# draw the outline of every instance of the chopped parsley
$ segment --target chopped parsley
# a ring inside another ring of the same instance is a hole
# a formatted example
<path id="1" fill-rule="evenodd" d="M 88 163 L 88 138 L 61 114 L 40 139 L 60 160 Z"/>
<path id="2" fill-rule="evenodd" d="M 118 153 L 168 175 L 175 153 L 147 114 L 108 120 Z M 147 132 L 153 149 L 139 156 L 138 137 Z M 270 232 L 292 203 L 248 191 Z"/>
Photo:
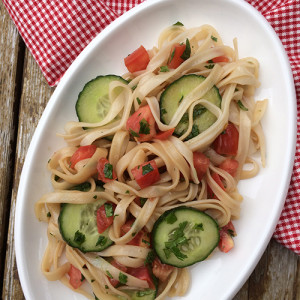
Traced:
<path id="1" fill-rule="evenodd" d="M 81 277 L 80 281 L 83 282 L 85 279 L 84 275 L 82 274 L 81 273 Z"/>
<path id="2" fill-rule="evenodd" d="M 236 235 L 234 231 L 235 230 L 229 229 L 228 228 L 227 233 L 232 237 L 234 237 Z"/>
<path id="3" fill-rule="evenodd" d="M 106 163 L 104 167 L 104 177 L 109 179 L 113 179 L 113 167 L 110 163 Z"/>
<path id="4" fill-rule="evenodd" d="M 79 184 L 70 188 L 70 190 L 76 190 L 85 192 L 90 190 L 91 187 L 91 183 L 89 182 L 86 182 Z"/>
<path id="5" fill-rule="evenodd" d="M 170 212 L 165 219 L 167 223 L 168 224 L 172 224 L 176 222 L 177 221 L 177 217 L 176 217 L 174 212 Z"/>
<path id="6" fill-rule="evenodd" d="M 212 69 L 214 66 L 214 64 L 208 64 L 210 65 L 206 65 L 205 68 L 210 69 Z"/>
<path id="7" fill-rule="evenodd" d="M 107 217 L 112 217 L 114 213 L 112 204 L 110 203 L 105 203 L 104 205 L 106 216 Z"/>
<path id="8" fill-rule="evenodd" d="M 109 271 L 107 270 L 106 269 L 106 273 L 109 278 L 113 279 L 113 277 Z"/>
<path id="9" fill-rule="evenodd" d="M 184 60 L 186 60 L 190 57 L 191 53 L 191 49 L 189 39 L 186 39 L 186 47 L 184 52 L 183 53 L 180 57 Z"/>
<path id="10" fill-rule="evenodd" d="M 154 260 L 156 256 L 155 252 L 153 251 L 155 250 L 151 250 L 147 255 L 147 256 L 144 263 L 145 265 L 148 264 L 152 264 L 152 263 Z"/>
<path id="11" fill-rule="evenodd" d="M 248 108 L 244 106 L 244 105 L 241 100 L 238 100 L 237 105 L 238 103 L 239 108 L 245 111 L 248 111 Z"/>
<path id="12" fill-rule="evenodd" d="M 161 115 L 168 113 L 167 112 L 165 108 L 161 108 Z"/>
<path id="13" fill-rule="evenodd" d="M 208 109 L 206 109 L 206 108 L 201 105 L 196 105 L 193 111 L 193 119 L 197 118 L 199 116 Z"/>
<path id="14" fill-rule="evenodd" d="M 203 224 L 204 223 L 198 223 L 200 224 L 195 224 L 193 228 L 197 230 L 199 230 L 204 231 Z"/>
<path id="15" fill-rule="evenodd" d="M 142 242 L 145 244 L 150 245 L 150 242 L 147 240 L 142 239 Z"/>
<path id="16" fill-rule="evenodd" d="M 106 243 L 107 242 L 107 238 L 103 236 L 99 236 L 99 237 L 96 243 L 96 246 L 101 245 L 99 246 L 104 246 Z"/>
<path id="17" fill-rule="evenodd" d="M 217 42 L 218 39 L 216 39 L 218 38 L 213 36 L 213 35 L 211 35 L 211 39 L 215 42 Z"/>
<path id="18" fill-rule="evenodd" d="M 48 219 L 49 218 L 51 217 L 51 213 L 49 211 L 47 214 Z"/>
<path id="19" fill-rule="evenodd" d="M 139 134 L 150 134 L 150 127 L 148 122 L 143 118 L 139 123 L 140 125 Z"/>
<path id="20" fill-rule="evenodd" d="M 131 129 L 129 130 L 132 136 L 135 137 L 140 137 L 138 133 L 137 133 Z"/>
<path id="21" fill-rule="evenodd" d="M 168 61 L 168 65 L 173 59 L 175 54 L 175 48 L 174 48 Z"/>
<path id="22" fill-rule="evenodd" d="M 145 175 L 154 170 L 150 163 L 142 167 L 142 175 Z"/>
<path id="23" fill-rule="evenodd" d="M 129 190 L 125 190 L 127 191 L 124 193 L 129 194 L 130 193 Z"/>
<path id="24" fill-rule="evenodd" d="M 170 69 L 166 66 L 161 66 L 160 68 L 160 72 L 168 72 L 169 70 Z"/>
<path id="25" fill-rule="evenodd" d="M 177 22 L 172 25 L 174 26 L 184 26 L 184 24 L 179 21 L 177 21 Z"/>
<path id="26" fill-rule="evenodd" d="M 182 95 L 178 103 L 180 104 L 182 101 L 184 97 L 183 95 Z"/>
<path id="27" fill-rule="evenodd" d="M 141 99 L 140 101 L 139 97 L 136 98 L 138 104 L 140 105 L 141 103 Z"/>
<path id="28" fill-rule="evenodd" d="M 84 234 L 78 230 L 75 232 L 74 238 L 74 242 L 75 242 L 80 245 L 84 242 L 86 238 Z"/>
<path id="29" fill-rule="evenodd" d="M 93 198 L 96 199 L 97 199 L 97 195 L 94 195 Z"/>
<path id="30" fill-rule="evenodd" d="M 143 207 L 147 200 L 147 198 L 145 198 L 141 197 L 140 200 L 141 203 L 141 207 Z"/>
<path id="31" fill-rule="evenodd" d="M 186 139 L 188 140 L 189 139 L 193 138 L 198 135 L 199 135 L 200 131 L 199 133 L 199 129 L 197 125 L 193 124 L 191 133 L 188 135 Z"/>
<path id="32" fill-rule="evenodd" d="M 119 282 L 122 284 L 126 284 L 127 282 L 128 277 L 124 274 L 121 272 L 119 274 Z"/>

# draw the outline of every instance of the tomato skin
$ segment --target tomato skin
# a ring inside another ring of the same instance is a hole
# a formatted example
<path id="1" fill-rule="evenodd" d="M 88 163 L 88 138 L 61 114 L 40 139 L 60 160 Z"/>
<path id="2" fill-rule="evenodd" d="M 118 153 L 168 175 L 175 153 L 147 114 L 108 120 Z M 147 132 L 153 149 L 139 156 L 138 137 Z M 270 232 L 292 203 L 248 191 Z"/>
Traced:
<path id="1" fill-rule="evenodd" d="M 150 160 L 152 161 L 149 161 L 137 166 L 131 170 L 133 176 L 140 187 L 142 189 L 147 187 L 150 186 L 156 182 L 160 180 L 160 175 L 155 160 Z M 153 170 L 143 175 L 143 167 L 144 167 L 150 164 Z"/>
<path id="2" fill-rule="evenodd" d="M 105 172 L 104 172 L 106 163 L 107 164 L 109 164 L 109 162 L 106 158 L 102 157 L 103 158 L 100 158 L 97 164 L 98 178 L 100 180 L 105 183 L 109 182 L 113 180 L 117 179 L 117 178 L 116 174 L 114 170 L 112 172 L 112 178 L 107 178 Z"/>
<path id="3" fill-rule="evenodd" d="M 236 231 L 232 222 L 230 221 L 228 224 L 221 228 L 220 233 L 220 239 L 219 244 L 218 246 L 221 251 L 225 253 L 229 252 L 234 246 L 233 236 L 236 236 Z"/>
<path id="4" fill-rule="evenodd" d="M 204 155 L 203 153 L 199 152 L 194 152 L 193 155 L 193 160 L 194 166 L 196 170 L 199 181 L 201 180 L 206 173 L 207 170 L 209 166 L 210 162 L 209 158 Z"/>
<path id="5" fill-rule="evenodd" d="M 83 282 L 83 278 L 80 270 L 71 264 L 71 266 L 68 272 L 69 277 L 69 282 L 74 289 L 75 289 L 79 288 L 82 284 Z"/>
<path id="6" fill-rule="evenodd" d="M 213 143 L 212 146 L 213 148 L 218 154 L 223 155 L 235 156 L 237 153 L 238 149 L 239 133 L 234 124 L 230 123 L 229 122 L 226 128 L 216 139 Z"/>
<path id="7" fill-rule="evenodd" d="M 226 158 L 218 167 L 224 170 L 230 174 L 233 178 L 236 174 L 237 170 L 239 166 L 239 164 L 237 160 L 229 158 Z"/>
<path id="8" fill-rule="evenodd" d="M 229 62 L 229 58 L 226 56 L 218 56 L 220 57 L 216 57 L 212 59 L 213 64 L 214 63 L 225 62 Z"/>
<path id="9" fill-rule="evenodd" d="M 143 229 L 141 229 L 134 237 L 134 238 L 127 243 L 127 245 L 131 245 L 138 246 L 146 248 L 149 248 L 150 246 L 150 238 L 148 233 Z M 133 219 L 129 219 L 121 228 L 121 234 L 122 236 L 126 234 L 131 228 L 134 221 Z"/>
<path id="10" fill-rule="evenodd" d="M 175 128 L 172 128 L 166 131 L 162 131 L 158 133 L 154 136 L 155 139 L 164 140 L 168 139 L 171 135 L 172 137 L 173 131 L 174 133 Z"/>
<path id="11" fill-rule="evenodd" d="M 211 175 L 215 182 L 224 190 L 225 190 L 225 188 L 220 176 L 216 173 L 212 173 L 212 175 Z M 207 197 L 210 199 L 218 199 L 214 193 L 213 192 L 209 185 L 207 185 Z"/>
<path id="12" fill-rule="evenodd" d="M 130 131 L 132 135 L 134 131 L 134 135 L 135 139 L 141 142 L 146 141 L 150 141 L 156 134 L 155 123 L 156 125 L 155 120 L 150 109 L 149 105 L 148 105 L 141 107 L 134 113 L 128 118 L 126 125 L 126 129 Z M 140 133 L 141 127 L 141 122 L 143 122 L 143 120 L 147 122 L 149 126 L 150 131 L 148 134 Z"/>
<path id="13" fill-rule="evenodd" d="M 80 146 L 74 153 L 70 159 L 70 167 L 74 169 L 76 164 L 80 161 L 84 159 L 91 158 L 95 152 L 97 148 L 96 145 L 87 145 L 85 146 Z"/>
<path id="14" fill-rule="evenodd" d="M 186 48 L 186 45 L 177 43 L 178 44 L 174 44 L 171 49 L 169 61 L 168 60 L 167 66 L 171 69 L 175 69 L 184 62 L 184 58 L 183 60 L 181 57 L 184 52 Z M 173 54 L 174 52 L 174 56 Z"/>
<path id="15" fill-rule="evenodd" d="M 155 288 L 155 286 L 151 275 L 149 269 L 145 266 L 140 266 L 142 267 L 134 268 L 128 268 L 128 269 L 127 273 L 133 276 L 142 280 L 144 280 L 148 282 L 149 286 L 149 288 L 154 290 Z"/>
<path id="16" fill-rule="evenodd" d="M 104 232 L 113 222 L 114 216 L 107 217 L 106 214 L 105 207 L 105 203 L 98 208 L 96 215 L 96 218 L 98 231 L 100 234 Z M 106 202 L 111 204 L 113 208 L 113 212 L 114 211 L 116 206 L 114 203 L 108 202 Z"/>
<path id="17" fill-rule="evenodd" d="M 150 59 L 149 55 L 146 49 L 141 45 L 140 47 L 126 57 L 124 59 L 125 66 L 127 67 L 128 71 L 132 73 L 146 69 Z"/>

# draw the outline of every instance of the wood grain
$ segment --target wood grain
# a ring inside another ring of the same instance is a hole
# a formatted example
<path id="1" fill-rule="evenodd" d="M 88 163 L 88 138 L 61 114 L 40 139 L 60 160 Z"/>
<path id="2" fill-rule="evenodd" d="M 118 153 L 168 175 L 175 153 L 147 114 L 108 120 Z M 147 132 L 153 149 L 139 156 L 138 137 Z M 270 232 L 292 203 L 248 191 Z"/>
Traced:
<path id="1" fill-rule="evenodd" d="M 5 259 L 0 260 L 0 278 L 3 282 L 1 289 L 2 299 L 9 300 L 20 300 L 24 298 L 18 275 L 15 258 L 14 237 L 14 223 L 16 199 L 20 176 L 27 151 L 35 129 L 46 105 L 54 89 L 48 86 L 39 68 L 29 52 L 25 47 L 3 5 L 0 1 L 0 102 L 1 106 L 0 113 L 0 257 L 4 257 L 5 252 Z M 298 256 L 272 239 L 254 271 L 234 298 L 234 300 L 300 300 L 300 260 Z"/>

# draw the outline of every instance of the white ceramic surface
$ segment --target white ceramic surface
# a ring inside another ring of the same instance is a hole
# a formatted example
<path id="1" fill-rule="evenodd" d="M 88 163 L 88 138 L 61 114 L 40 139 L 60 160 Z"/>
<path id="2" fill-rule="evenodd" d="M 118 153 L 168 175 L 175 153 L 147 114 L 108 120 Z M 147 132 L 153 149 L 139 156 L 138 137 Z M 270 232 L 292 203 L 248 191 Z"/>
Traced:
<path id="1" fill-rule="evenodd" d="M 46 225 L 37 221 L 34 215 L 34 204 L 43 193 L 51 191 L 50 175 L 46 169 L 46 164 L 53 151 L 64 145 L 64 141 L 56 136 L 56 132 L 62 132 L 66 121 L 76 119 L 74 106 L 79 92 L 87 81 L 101 74 L 121 74 L 125 72 L 122 58 L 142 44 L 148 49 L 156 44 L 159 32 L 166 27 L 180 20 L 187 27 L 198 26 L 207 23 L 212 25 L 218 30 L 226 44 L 231 45 L 234 37 L 238 38 L 240 57 L 251 56 L 259 59 L 261 87 L 256 91 L 257 99 L 269 98 L 268 109 L 262 123 L 266 134 L 267 150 L 267 166 L 255 178 L 240 183 L 239 188 L 244 198 L 240 220 L 235 222 L 238 235 L 235 239 L 235 247 L 229 254 L 217 253 L 208 260 L 190 268 L 192 281 L 190 290 L 183 299 L 196 299 L 215 300 L 230 299 L 235 295 L 251 273 L 265 249 L 271 237 L 283 206 L 290 179 L 294 156 L 296 129 L 296 104 L 293 81 L 287 57 L 279 40 L 270 26 L 258 12 L 244 1 L 232 0 L 155 0 L 146 2 L 125 14 L 114 22 L 98 35 L 74 62 L 60 82 L 47 106 L 36 130 L 27 154 L 20 182 L 17 201 L 15 225 L 15 241 L 17 262 L 20 279 L 26 299 L 34 300 L 85 299 L 57 282 L 49 282 L 41 275 L 40 262 L 46 246 Z"/>

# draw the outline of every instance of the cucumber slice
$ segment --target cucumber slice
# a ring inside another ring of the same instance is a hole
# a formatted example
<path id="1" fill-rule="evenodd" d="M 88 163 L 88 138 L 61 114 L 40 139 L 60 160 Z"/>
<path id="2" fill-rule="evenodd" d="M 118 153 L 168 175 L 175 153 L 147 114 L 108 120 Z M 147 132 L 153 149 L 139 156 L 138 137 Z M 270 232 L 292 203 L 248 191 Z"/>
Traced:
<path id="1" fill-rule="evenodd" d="M 102 121 L 107 114 L 110 108 L 109 93 L 109 86 L 110 82 L 115 81 L 120 81 L 123 83 L 127 84 L 128 82 L 120 76 L 114 75 L 107 75 L 103 76 L 99 76 L 85 84 L 83 89 L 78 96 L 76 104 L 76 111 L 79 121 L 84 122 L 92 123 L 96 123 Z M 119 92 L 117 89 L 116 93 L 121 93 L 121 87 Z"/>
<path id="2" fill-rule="evenodd" d="M 189 74 L 181 77 L 168 86 L 162 94 L 160 98 L 160 109 L 161 121 L 165 124 L 169 124 L 172 118 L 179 106 L 181 100 L 206 79 L 204 76 L 200 76 L 193 74 Z M 187 140 L 196 136 L 210 127 L 216 120 L 216 116 L 201 105 L 195 105 L 193 112 L 193 126 L 192 131 L 190 135 L 184 140 Z M 221 97 L 218 88 L 214 85 L 203 97 L 203 98 L 219 107 L 221 106 Z M 178 136 L 183 135 L 186 131 L 188 127 L 188 122 L 189 120 L 188 113 L 186 112 L 176 127 L 174 133 Z"/>
<path id="3" fill-rule="evenodd" d="M 218 245 L 220 237 L 218 225 L 215 220 L 205 213 L 196 209 L 182 206 L 166 211 L 155 223 L 152 232 L 153 247 L 161 261 L 166 264 L 181 268 L 188 266 L 205 259 Z"/>
<path id="4" fill-rule="evenodd" d="M 96 213 L 98 208 L 106 202 L 106 200 L 101 199 L 93 203 L 85 204 L 64 204 L 62 205 L 58 221 L 60 232 L 63 238 L 67 244 L 84 252 L 98 252 L 110 246 L 113 242 L 109 239 L 108 234 L 109 228 L 101 234 L 98 233 L 97 223 L 96 218 Z"/>
<path id="5" fill-rule="evenodd" d="M 154 300 L 156 296 L 156 290 L 148 289 L 144 289 L 146 290 L 121 290 L 125 293 L 129 295 L 131 300 Z M 120 299 L 124 300 L 127 298 L 120 296 L 119 297 Z"/>

